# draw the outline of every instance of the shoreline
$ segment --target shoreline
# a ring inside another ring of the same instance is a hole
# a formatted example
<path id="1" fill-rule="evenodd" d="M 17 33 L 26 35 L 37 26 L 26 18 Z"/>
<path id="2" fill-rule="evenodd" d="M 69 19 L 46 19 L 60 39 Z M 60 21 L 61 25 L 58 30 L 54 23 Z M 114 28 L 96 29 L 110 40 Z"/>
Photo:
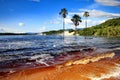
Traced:
<path id="1" fill-rule="evenodd" d="M 118 75 L 120 77 L 120 59 L 120 48 L 115 48 L 117 49 L 109 50 L 102 50 L 98 49 L 95 51 L 88 51 L 82 50 L 84 51 L 82 52 L 87 54 L 82 56 L 83 58 L 79 58 L 77 57 L 82 55 L 77 55 L 82 53 L 77 52 L 72 52 L 68 54 L 71 54 L 73 58 L 74 57 L 72 60 L 67 60 L 67 61 L 60 64 L 58 64 L 42 68 L 33 68 L 21 70 L 16 72 L 12 71 L 8 74 L 3 76 L 0 76 L 0 80 L 77 80 L 75 79 L 80 80 L 100 80 L 105 79 L 103 80 L 108 80 L 108 78 L 108 77 L 112 79 L 109 79 L 110 80 L 116 80 L 112 78 L 115 78 L 117 79 L 116 75 Z M 115 71 L 116 71 L 114 76 L 112 76 L 114 70 Z M 85 64 L 81 64 L 81 60 L 83 62 L 85 62 Z M 94 75 L 94 77 L 92 76 L 86 76 L 89 75 Z M 78 56 L 73 56 L 74 54 Z M 107 75 L 107 77 L 103 76 L 106 75 Z M 89 61 L 89 62 L 86 60 L 91 60 Z M 91 55 L 86 55 L 88 54 L 90 54 Z M 92 61 L 92 59 L 93 59 L 95 60 Z M 105 56 L 107 57 L 102 57 Z M 115 56 L 114 54 L 115 52 Z M 90 59 L 89 58 L 90 56 Z"/>

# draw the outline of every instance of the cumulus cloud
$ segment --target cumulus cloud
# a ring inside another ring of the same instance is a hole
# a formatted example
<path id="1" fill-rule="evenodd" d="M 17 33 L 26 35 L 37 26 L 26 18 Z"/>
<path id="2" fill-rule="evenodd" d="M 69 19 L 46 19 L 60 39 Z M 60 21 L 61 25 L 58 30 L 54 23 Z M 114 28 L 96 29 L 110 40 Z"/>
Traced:
<path id="1" fill-rule="evenodd" d="M 103 5 L 110 6 L 120 6 L 120 1 L 116 0 L 94 0 L 97 2 Z"/>
<path id="2" fill-rule="evenodd" d="M 82 18 L 82 24 L 81 22 L 79 27 L 85 28 L 83 27 L 85 27 L 85 18 L 83 16 L 84 12 L 87 11 L 88 11 L 90 15 L 88 19 L 88 26 L 91 27 L 89 26 L 94 26 L 101 23 L 106 21 L 108 19 L 113 18 L 120 17 L 120 14 L 116 13 L 111 13 L 99 10 L 94 10 L 96 9 L 92 10 L 84 9 L 79 9 L 79 11 L 77 12 L 69 12 L 69 15 L 67 16 L 70 16 L 65 19 L 66 24 L 72 25 L 70 24 L 74 25 L 73 24 L 71 20 L 72 16 L 75 14 L 77 14 L 81 16 Z"/>
<path id="3" fill-rule="evenodd" d="M 26 25 L 22 22 L 19 22 L 18 25 L 21 27 Z"/>
<path id="4" fill-rule="evenodd" d="M 120 17 L 120 14 L 114 13 L 105 12 L 100 10 L 94 10 L 96 9 L 92 10 L 82 9 L 79 10 L 83 12 L 81 13 L 83 16 L 84 11 L 88 11 L 90 15 L 90 17 L 97 18 L 113 18 Z"/>
<path id="5" fill-rule="evenodd" d="M 88 27 L 94 26 L 104 22 L 109 19 L 114 18 L 120 17 L 120 13 L 112 13 L 99 10 L 93 9 L 92 10 L 88 9 L 79 9 L 78 11 L 74 12 L 69 12 L 69 15 L 68 13 L 67 18 L 65 18 L 66 29 L 69 28 L 74 28 L 74 25 L 72 21 L 71 20 L 71 19 L 74 14 L 78 14 L 80 17 L 81 15 L 82 23 L 81 22 L 79 26 L 77 27 L 79 28 L 85 28 L 85 18 L 83 16 L 84 12 L 87 11 L 88 11 L 90 15 L 88 19 Z M 51 20 L 50 24 L 51 23 L 52 24 L 56 24 L 57 25 L 62 24 L 62 18 L 60 17 L 58 18 L 57 16 L 55 19 Z"/>
<path id="6" fill-rule="evenodd" d="M 40 2 L 40 0 L 29 0 L 35 2 Z"/>

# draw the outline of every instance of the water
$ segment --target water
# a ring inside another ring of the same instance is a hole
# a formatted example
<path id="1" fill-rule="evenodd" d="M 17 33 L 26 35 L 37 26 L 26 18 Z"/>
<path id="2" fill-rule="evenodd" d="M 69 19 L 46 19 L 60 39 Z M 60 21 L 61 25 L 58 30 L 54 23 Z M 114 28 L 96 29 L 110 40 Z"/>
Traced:
<path id="1" fill-rule="evenodd" d="M 0 36 L 0 69 L 1 67 L 0 71 L 8 71 L 12 68 L 18 67 L 18 66 L 22 67 L 22 68 L 27 66 L 31 67 L 38 65 L 42 66 L 44 65 L 48 66 L 48 64 L 46 64 L 46 61 L 50 60 L 52 61 L 55 57 L 61 53 L 71 51 L 79 50 L 83 48 L 89 47 L 104 48 L 108 49 L 109 48 L 113 48 L 120 47 L 120 38 L 115 38 L 97 37 L 87 37 L 87 39 L 84 38 L 86 37 L 80 36 L 76 36 L 78 37 L 72 36 L 66 36 L 64 41 L 62 37 L 63 36 L 50 36 L 32 35 L 20 35 L 18 36 Z M 25 64 L 26 66 L 24 66 Z"/>

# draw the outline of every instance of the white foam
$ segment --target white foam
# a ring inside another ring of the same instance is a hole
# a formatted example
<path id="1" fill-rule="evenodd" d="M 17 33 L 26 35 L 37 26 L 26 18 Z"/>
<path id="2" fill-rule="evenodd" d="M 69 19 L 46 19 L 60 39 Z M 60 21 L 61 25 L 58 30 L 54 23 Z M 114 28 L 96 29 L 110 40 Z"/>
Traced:
<path id="1" fill-rule="evenodd" d="M 120 77 L 120 64 L 117 64 L 117 67 L 113 70 L 111 70 L 109 74 L 104 74 L 100 77 L 90 76 L 89 78 L 92 80 L 101 80 L 106 78 L 110 79 L 108 78 L 115 77 Z"/>
<path id="2" fill-rule="evenodd" d="M 53 58 L 54 57 L 49 54 L 42 54 L 40 55 L 36 55 L 31 57 L 30 60 L 36 60 L 37 63 L 39 63 L 43 64 L 47 66 L 49 66 L 46 62 L 46 60 Z"/>
<path id="3" fill-rule="evenodd" d="M 49 66 L 45 61 L 44 63 L 44 59 L 39 59 L 41 60 L 36 60 L 36 62 L 43 64 L 47 66 Z"/>
<path id="4" fill-rule="evenodd" d="M 10 70 L 9 73 L 14 73 L 16 71 Z"/>
<path id="5" fill-rule="evenodd" d="M 73 64 L 75 65 L 75 64 L 79 65 L 77 64 L 87 64 L 91 62 L 96 62 L 102 59 L 107 58 L 113 58 L 115 55 L 115 53 L 111 52 L 113 53 L 109 53 L 98 55 L 94 57 L 87 57 L 79 60 L 73 61 L 66 63 L 66 66 L 69 66 Z"/>
<path id="6" fill-rule="evenodd" d="M 38 58 L 45 59 L 52 58 L 54 57 L 49 54 L 40 54 L 42 55 L 37 55 L 30 57 L 30 60 L 33 60 Z"/>

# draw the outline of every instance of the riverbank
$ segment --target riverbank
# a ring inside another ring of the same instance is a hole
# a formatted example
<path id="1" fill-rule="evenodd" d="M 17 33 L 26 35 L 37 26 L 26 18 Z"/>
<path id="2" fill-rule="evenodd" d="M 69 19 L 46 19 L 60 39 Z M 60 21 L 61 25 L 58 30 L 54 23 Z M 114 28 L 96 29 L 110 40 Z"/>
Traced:
<path id="1" fill-rule="evenodd" d="M 117 48 L 112 50 L 100 49 L 94 49 L 96 50 L 88 49 L 83 49 L 82 51 L 70 52 L 68 54 L 70 59 L 65 62 L 64 60 L 61 64 L 52 65 L 47 67 L 39 68 L 40 67 L 36 68 L 25 69 L 14 72 L 11 71 L 11 73 L 4 75 L 0 77 L 0 80 L 119 80 L 120 78 L 120 52 L 119 48 Z"/>

